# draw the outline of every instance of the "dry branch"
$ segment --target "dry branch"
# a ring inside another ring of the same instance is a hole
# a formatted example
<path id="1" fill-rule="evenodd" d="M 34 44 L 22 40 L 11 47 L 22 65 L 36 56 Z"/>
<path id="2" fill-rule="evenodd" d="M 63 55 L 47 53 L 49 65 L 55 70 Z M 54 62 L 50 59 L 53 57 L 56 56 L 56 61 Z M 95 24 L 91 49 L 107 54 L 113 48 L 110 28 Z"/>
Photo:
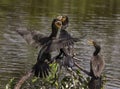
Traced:
<path id="1" fill-rule="evenodd" d="M 14 89 L 20 89 L 23 83 L 31 76 L 32 76 L 33 72 L 32 74 L 32 71 L 29 71 L 28 73 L 19 80 Z"/>
<path id="2" fill-rule="evenodd" d="M 82 71 L 89 76 L 91 76 L 90 73 L 91 72 L 89 72 L 86 70 L 85 70 L 81 67 L 75 62 L 75 65 Z"/>

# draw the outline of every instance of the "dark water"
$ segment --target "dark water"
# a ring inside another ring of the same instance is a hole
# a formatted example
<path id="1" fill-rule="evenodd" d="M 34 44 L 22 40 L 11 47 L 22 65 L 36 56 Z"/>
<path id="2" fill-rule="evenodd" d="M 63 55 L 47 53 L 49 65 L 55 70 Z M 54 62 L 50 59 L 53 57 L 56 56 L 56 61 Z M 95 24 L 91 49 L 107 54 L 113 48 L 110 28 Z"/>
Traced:
<path id="1" fill-rule="evenodd" d="M 120 26 L 120 0 L 0 0 L 0 89 L 4 89 L 4 88 L 6 84 L 9 80 L 10 79 L 14 77 L 17 78 L 21 76 L 30 69 L 35 62 L 36 62 L 36 58 L 37 54 L 38 51 L 31 47 L 26 44 L 22 37 L 19 36 L 15 31 L 15 29 L 22 28 L 36 29 L 46 34 L 49 34 L 51 27 L 50 28 L 52 19 L 56 17 L 58 15 L 68 15 L 70 20 L 68 31 L 72 33 L 72 34 L 77 37 L 81 37 L 83 34 L 87 34 L 86 35 L 76 46 L 77 57 L 82 59 L 82 63 L 80 64 L 88 70 L 89 70 L 89 61 L 91 57 L 92 53 L 94 49 L 86 43 L 88 39 L 93 39 L 99 42 L 102 48 L 102 54 L 106 62 L 106 66 L 104 71 L 107 75 L 112 77 L 117 80 L 115 81 L 109 81 L 106 85 L 106 89 L 120 89 L 120 83 L 118 80 L 120 80 Z"/>

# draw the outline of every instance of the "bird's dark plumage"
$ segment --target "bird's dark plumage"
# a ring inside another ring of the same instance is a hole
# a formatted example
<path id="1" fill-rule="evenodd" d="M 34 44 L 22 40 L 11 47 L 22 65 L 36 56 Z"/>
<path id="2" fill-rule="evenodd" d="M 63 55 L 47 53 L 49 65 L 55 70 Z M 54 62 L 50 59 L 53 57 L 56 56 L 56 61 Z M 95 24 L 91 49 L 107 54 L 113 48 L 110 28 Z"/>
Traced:
<path id="1" fill-rule="evenodd" d="M 60 53 L 63 57 L 63 64 L 64 66 L 73 67 L 74 65 L 74 61 L 72 57 L 74 56 L 74 43 L 80 40 L 77 38 L 72 37 L 65 29 L 68 27 L 69 21 L 68 17 L 66 16 L 59 16 L 56 18 L 60 20 L 61 22 L 62 20 L 62 26 L 59 38 L 59 40 L 60 38 L 59 43 L 61 43 L 63 47 L 62 48 L 59 55 L 58 57 L 57 55 L 57 60 L 59 57 L 60 56 L 61 59 Z"/>
<path id="2" fill-rule="evenodd" d="M 93 52 L 93 56 L 90 62 L 90 72 L 92 76 L 97 78 L 98 76 L 99 78 L 103 70 L 105 65 L 105 61 L 104 60 L 101 56 L 100 54 L 99 56 L 99 53 L 101 49 L 101 47 L 94 41 L 91 42 L 95 48 L 95 51 Z"/>
<path id="3" fill-rule="evenodd" d="M 30 31 L 26 29 L 17 29 L 17 32 L 26 40 L 28 44 L 38 47 L 39 46 L 41 46 L 41 50 L 39 52 L 36 64 L 33 67 L 33 71 L 36 77 L 37 76 L 38 76 L 42 78 L 43 77 L 47 77 L 45 76 L 49 75 L 50 70 L 49 65 L 53 61 L 51 57 L 51 52 L 57 50 L 61 52 L 55 57 L 53 58 L 59 59 L 62 55 L 62 59 L 65 66 L 70 66 L 71 68 L 74 64 L 72 57 L 73 57 L 74 53 L 74 42 L 77 42 L 78 40 L 78 38 L 74 38 L 65 30 L 68 26 L 68 24 L 69 20 L 67 16 L 61 16 L 59 17 L 58 17 L 52 21 L 52 31 L 50 35 L 49 36 L 45 36 L 38 31 Z"/>
<path id="4" fill-rule="evenodd" d="M 17 34 L 19 34 L 25 39 L 27 43 L 31 45 L 36 47 L 43 46 L 45 44 L 54 37 L 56 37 L 57 33 L 56 35 L 57 31 L 56 28 L 57 30 L 56 26 L 53 26 L 56 24 L 57 26 L 57 23 L 53 23 L 53 22 L 58 21 L 58 19 L 54 19 L 52 23 L 52 27 L 53 28 L 55 29 L 52 29 L 52 32 L 49 36 L 45 36 L 43 33 L 42 35 L 40 31 L 31 30 L 33 31 L 29 30 L 25 29 L 27 28 L 20 28 L 15 30 L 19 33 Z M 58 24 L 59 26 L 59 23 Z"/>
<path id="5" fill-rule="evenodd" d="M 35 76 L 42 78 L 48 76 L 50 71 L 49 62 L 50 64 L 51 57 L 50 53 L 46 53 L 46 48 L 42 48 L 39 53 L 38 56 L 36 64 L 33 66 L 33 71 Z"/>
<path id="6" fill-rule="evenodd" d="M 49 35 L 49 40 L 45 43 L 39 52 L 36 64 L 33 66 L 33 71 L 35 75 L 35 76 L 43 78 L 44 77 L 48 76 L 50 71 L 49 63 L 51 63 L 51 52 L 55 50 L 52 50 L 52 46 L 53 48 L 52 44 L 54 44 L 54 41 L 53 40 L 58 38 L 56 38 L 58 33 L 58 32 L 60 29 L 62 25 L 61 21 L 60 21 L 56 19 L 54 19 L 52 23 L 52 32 L 50 36 Z"/>
<path id="7" fill-rule="evenodd" d="M 94 46 L 95 50 L 93 53 L 93 56 L 90 62 L 90 74 L 92 78 L 91 79 L 89 82 L 88 87 L 89 85 L 89 89 L 101 89 L 102 84 L 101 75 L 101 74 L 103 70 L 105 65 L 105 61 L 104 60 L 101 56 L 100 54 L 99 56 L 99 54 L 101 50 L 100 44 L 99 46 L 95 41 L 91 40 L 90 42 L 89 40 L 90 44 L 92 44 Z"/>

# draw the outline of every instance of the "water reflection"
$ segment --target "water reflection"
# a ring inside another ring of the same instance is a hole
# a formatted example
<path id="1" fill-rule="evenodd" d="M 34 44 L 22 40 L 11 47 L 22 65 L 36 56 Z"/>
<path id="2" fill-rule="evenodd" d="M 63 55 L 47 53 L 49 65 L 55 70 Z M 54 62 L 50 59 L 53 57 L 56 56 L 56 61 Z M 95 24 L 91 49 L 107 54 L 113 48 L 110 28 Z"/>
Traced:
<path id="1" fill-rule="evenodd" d="M 76 48 L 78 55 L 78 57 L 84 59 L 83 63 L 79 64 L 85 67 L 85 68 L 89 70 L 89 60 L 91 57 L 93 49 L 86 44 L 88 38 L 89 39 L 94 39 L 101 43 L 102 48 L 102 52 L 106 62 L 106 67 L 104 72 L 108 74 L 108 75 L 116 78 L 120 80 L 120 74 L 119 76 L 120 70 L 120 65 L 119 67 L 120 61 L 119 62 L 120 45 L 119 47 L 120 42 L 119 38 L 120 38 L 120 1 L 118 0 L 83 0 L 56 0 L 12 0 L 14 1 L 6 0 L 1 0 L 0 5 L 0 58 L 0 88 L 3 88 L 10 78 L 14 77 L 18 77 L 23 76 L 24 72 L 28 71 L 35 62 L 37 53 L 36 55 L 37 50 L 32 49 L 32 48 L 25 44 L 25 41 L 15 32 L 15 28 L 16 29 L 23 26 L 27 28 L 39 30 L 44 33 L 49 33 L 48 29 L 50 29 L 51 22 L 53 18 L 57 15 L 61 14 L 61 13 L 69 16 L 70 18 L 70 22 L 68 30 L 78 37 L 81 37 L 82 34 L 86 34 L 88 35 L 77 44 Z M 111 81 L 106 85 L 107 89 L 119 89 L 120 87 L 120 82 L 115 81 Z"/>

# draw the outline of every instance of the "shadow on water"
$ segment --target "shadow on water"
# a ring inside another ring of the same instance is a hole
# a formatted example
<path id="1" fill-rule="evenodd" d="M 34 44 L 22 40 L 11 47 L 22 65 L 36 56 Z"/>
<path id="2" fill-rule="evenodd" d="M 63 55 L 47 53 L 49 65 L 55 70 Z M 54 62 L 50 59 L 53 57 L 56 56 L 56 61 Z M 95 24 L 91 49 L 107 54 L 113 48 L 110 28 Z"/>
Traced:
<path id="1" fill-rule="evenodd" d="M 88 39 L 93 39 L 98 41 L 102 47 L 102 55 L 103 55 L 106 62 L 106 66 L 104 71 L 107 75 L 111 76 L 120 80 L 120 62 L 119 58 L 120 48 L 119 43 L 120 45 L 120 29 L 119 31 L 120 25 L 120 0 L 66 0 L 11 0 L 1 0 L 0 5 L 0 65 L 0 89 L 4 88 L 6 83 L 8 82 L 10 78 L 14 77 L 18 78 L 31 68 L 34 63 L 35 63 L 37 54 L 37 50 L 34 49 L 26 44 L 22 37 L 19 36 L 15 31 L 15 29 L 22 27 L 39 30 L 43 33 L 47 34 L 51 31 L 47 29 L 50 29 L 52 19 L 56 16 L 62 14 L 68 15 L 70 19 L 70 22 L 68 30 L 72 33 L 77 37 L 81 37 L 82 34 L 86 34 L 88 35 L 84 38 L 77 44 L 76 49 L 79 58 L 84 59 L 80 65 L 82 65 L 85 69 L 89 70 L 89 58 L 90 60 L 92 54 L 93 48 L 89 47 L 86 43 Z M 120 82 L 114 81 L 109 81 L 107 84 L 106 89 L 119 89 L 120 87 Z"/>

